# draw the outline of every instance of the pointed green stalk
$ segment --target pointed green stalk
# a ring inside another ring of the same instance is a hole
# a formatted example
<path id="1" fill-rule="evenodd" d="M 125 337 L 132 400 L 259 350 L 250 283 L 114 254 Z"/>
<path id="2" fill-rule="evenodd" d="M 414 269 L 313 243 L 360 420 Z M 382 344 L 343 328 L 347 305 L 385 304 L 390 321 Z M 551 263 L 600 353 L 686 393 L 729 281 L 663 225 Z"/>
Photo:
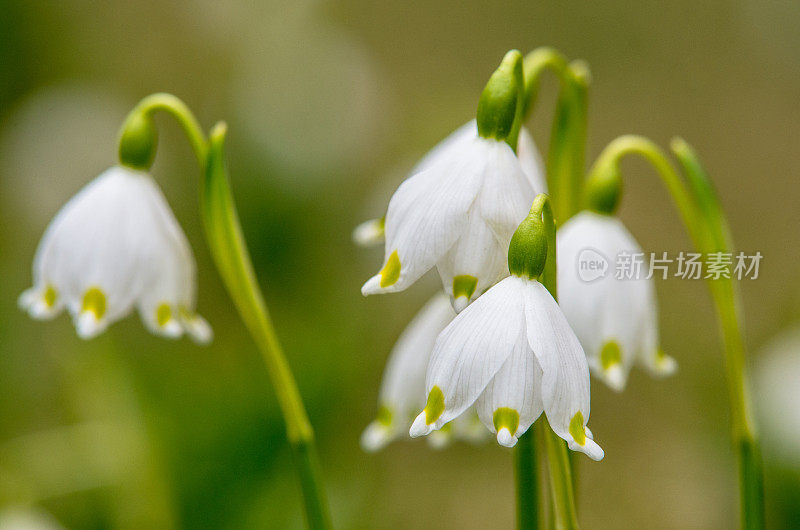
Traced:
<path id="1" fill-rule="evenodd" d="M 732 435 L 739 462 L 741 516 L 742 529 L 764 529 L 764 510 L 763 471 L 757 432 L 753 414 L 748 383 L 746 353 L 742 328 L 741 302 L 737 285 L 732 278 L 721 277 L 707 280 L 717 312 L 725 348 L 727 376 L 732 414 Z M 708 232 L 706 253 L 715 252 L 732 253 L 734 247 L 725 215 L 711 181 L 693 149 L 683 139 L 677 138 L 671 142 L 671 149 L 680 161 Z"/>
<path id="2" fill-rule="evenodd" d="M 556 529 L 578 529 L 577 513 L 575 501 L 571 468 L 566 443 L 547 425 L 544 436 L 548 459 L 549 478 L 553 504 L 553 521 Z M 540 194 L 535 198 L 531 211 L 532 216 L 541 216 L 547 236 L 547 257 L 540 281 L 557 301 L 557 280 L 556 267 L 557 259 L 556 250 L 555 225 L 550 198 L 544 194 Z M 538 421 L 546 422 L 544 415 Z"/>
<path id="3" fill-rule="evenodd" d="M 224 123 L 218 123 L 211 131 L 202 204 L 202 212 L 211 251 L 227 288 L 242 318 L 261 352 L 271 377 L 286 422 L 288 440 L 294 451 L 305 500 L 309 526 L 313 528 L 331 528 L 330 519 L 322 484 L 313 431 L 304 408 L 298 389 L 285 358 L 255 276 L 230 189 L 224 163 L 224 142 L 227 127 Z"/>
<path id="4" fill-rule="evenodd" d="M 724 213 L 709 178 L 692 149 L 682 139 L 673 140 L 672 149 L 678 158 L 686 176 L 685 182 L 659 147 L 648 139 L 638 136 L 623 136 L 610 143 L 601 154 L 593 166 L 586 183 L 588 191 L 619 189 L 621 184 L 620 161 L 626 154 L 636 154 L 645 158 L 656 170 L 674 202 L 682 220 L 697 251 L 704 254 L 716 252 L 730 253 L 732 249 L 731 239 Z M 754 418 L 750 401 L 746 364 L 746 352 L 741 326 L 741 302 L 733 279 L 721 277 L 707 280 L 720 324 L 723 339 L 732 423 L 732 438 L 739 462 L 740 476 L 741 526 L 747 530 L 764 528 L 763 471 Z M 615 207 L 614 199 L 605 200 L 607 206 Z M 613 193 L 601 193 L 597 196 L 611 197 Z"/>
<path id="5" fill-rule="evenodd" d="M 523 120 L 527 119 L 535 106 L 543 73 L 549 69 L 558 77 L 560 88 L 553 121 L 546 171 L 549 190 L 553 201 L 553 207 L 558 224 L 562 224 L 578 211 L 584 170 L 587 126 L 589 71 L 587 65 L 579 60 L 569 63 L 564 56 L 557 51 L 550 48 L 538 48 L 527 55 L 524 60 L 525 97 L 523 103 Z"/>
<path id="6" fill-rule="evenodd" d="M 301 399 L 296 383 L 286 360 L 257 282 L 241 228 L 225 170 L 223 154 L 226 125 L 219 122 L 212 130 L 208 142 L 198 122 L 188 107 L 180 99 L 168 94 L 157 94 L 144 98 L 129 115 L 122 128 L 120 143 L 120 163 L 139 169 L 147 169 L 152 164 L 157 142 L 156 131 L 151 118 L 158 109 L 167 112 L 177 120 L 187 135 L 205 179 L 201 191 L 202 216 L 211 253 L 231 297 L 262 355 L 274 387 L 286 426 L 288 441 L 292 447 L 304 497 L 308 526 L 314 530 L 331 528 L 329 511 L 321 480 L 321 472 L 315 445 L 314 434 Z"/>

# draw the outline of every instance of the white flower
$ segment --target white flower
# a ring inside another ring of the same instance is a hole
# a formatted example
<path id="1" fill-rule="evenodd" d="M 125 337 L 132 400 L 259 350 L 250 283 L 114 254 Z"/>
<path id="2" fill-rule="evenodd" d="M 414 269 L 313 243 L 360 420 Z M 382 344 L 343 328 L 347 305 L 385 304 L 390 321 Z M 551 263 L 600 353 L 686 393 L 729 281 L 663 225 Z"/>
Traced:
<path id="1" fill-rule="evenodd" d="M 641 266 L 641 271 L 631 270 L 631 274 L 617 275 L 614 264 L 618 255 L 643 255 L 640 247 L 618 218 L 585 210 L 569 220 L 557 233 L 558 277 L 559 303 L 583 346 L 593 373 L 613 389 L 620 390 L 624 387 L 632 365 L 637 362 L 656 375 L 670 375 L 678 368 L 676 362 L 659 348 L 658 315 L 653 281 L 647 278 L 646 264 Z M 604 262 L 604 271 L 598 269 Z"/>
<path id="2" fill-rule="evenodd" d="M 440 293 L 430 299 L 428 303 L 421 309 L 399 337 L 388 358 L 379 394 L 379 407 L 376 419 L 367 426 L 361 437 L 361 447 L 368 451 L 377 451 L 393 440 L 406 435 L 408 426 L 416 413 L 425 404 L 425 376 L 428 363 L 437 336 L 453 319 L 456 315 L 446 294 Z M 485 432 L 483 428 L 476 430 L 477 417 L 473 411 L 472 415 L 465 414 L 462 421 L 449 430 L 429 440 L 436 447 L 444 447 L 454 438 L 478 441 Z"/>
<path id="3" fill-rule="evenodd" d="M 365 283 L 361 292 L 366 295 L 404 290 L 433 266 L 437 266 L 445 290 L 452 298 L 458 312 L 497 281 L 507 275 L 507 250 L 510 239 L 520 221 L 525 218 L 536 191 L 514 153 L 505 142 L 479 137 L 474 122 L 470 122 L 436 147 L 422 162 L 423 169 L 402 184 L 391 199 L 385 221 L 386 242 L 384 263 L 381 271 Z"/>
<path id="4" fill-rule="evenodd" d="M 531 135 L 526 128 L 522 127 L 518 140 L 517 157 L 521 166 L 533 189 L 537 193 L 546 193 L 547 189 L 544 168 L 540 155 Z M 459 150 L 459 144 L 468 143 L 477 136 L 477 129 L 476 120 L 472 120 L 459 128 L 437 144 L 417 163 L 408 175 L 412 176 L 433 165 L 441 158 L 447 158 L 452 149 Z M 360 246 L 366 247 L 376 245 L 384 242 L 385 226 L 384 218 L 367 220 L 359 225 L 354 229 L 352 236 L 355 243 Z"/>
<path id="5" fill-rule="evenodd" d="M 38 247 L 33 266 L 34 286 L 19 297 L 20 306 L 36 319 L 52 318 L 65 308 L 72 315 L 78 335 L 87 339 L 98 335 L 112 323 L 126 316 L 136 307 L 145 325 L 154 333 L 167 337 L 179 337 L 184 331 L 198 342 L 205 343 L 211 339 L 211 329 L 204 319 L 194 313 L 195 297 L 195 262 L 187 240 L 158 186 L 147 173 L 115 165 L 86 186 L 63 207 L 49 225 Z"/>
<path id="6" fill-rule="evenodd" d="M 426 381 L 427 403 L 412 425 L 410 432 L 411 436 L 425 435 L 458 417 L 474 404 L 482 423 L 496 435 L 499 444 L 511 447 L 517 440 L 544 411 L 553 430 L 568 443 L 570 449 L 580 451 L 597 461 L 603 457 L 603 452 L 586 426 L 590 412 L 589 371 L 581 345 L 569 326 L 557 303 L 539 282 L 511 275 L 490 289 L 454 319 L 437 339 L 428 368 Z"/>

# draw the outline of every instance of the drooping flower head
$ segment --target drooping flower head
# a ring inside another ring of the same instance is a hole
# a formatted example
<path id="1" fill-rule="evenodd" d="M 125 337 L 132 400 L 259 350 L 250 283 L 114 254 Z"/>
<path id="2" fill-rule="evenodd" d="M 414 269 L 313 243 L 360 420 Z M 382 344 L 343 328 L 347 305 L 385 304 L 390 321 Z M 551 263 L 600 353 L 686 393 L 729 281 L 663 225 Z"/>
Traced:
<path id="1" fill-rule="evenodd" d="M 421 309 L 399 337 L 388 359 L 380 389 L 378 413 L 375 420 L 362 433 L 361 444 L 366 451 L 377 451 L 393 440 L 408 435 L 408 426 L 424 403 L 425 377 L 430 356 L 437 336 L 456 316 L 448 298 L 444 293 L 439 293 L 430 299 L 428 303 Z M 451 429 L 443 431 L 430 441 L 437 447 L 442 447 L 454 438 L 480 442 L 486 432 L 480 424 L 476 415 L 473 411 L 461 416 Z M 481 429 L 475 429 L 477 423 Z"/>
<path id="2" fill-rule="evenodd" d="M 458 315 L 442 332 L 436 342 L 427 371 L 426 384 L 427 403 L 412 425 L 410 435 L 419 437 L 441 428 L 474 405 L 483 424 L 496 435 L 499 444 L 511 447 L 517 440 L 544 411 L 553 430 L 568 443 L 570 449 L 580 451 L 597 460 L 603 458 L 603 451 L 593 440 L 592 434 L 586 426 L 590 412 L 589 371 L 584 352 L 555 300 L 537 278 L 542 274 L 547 252 L 539 199 L 515 234 L 509 249 L 509 269 L 512 275 L 499 282 Z"/>
<path id="3" fill-rule="evenodd" d="M 86 339 L 99 335 L 112 323 L 125 317 L 135 308 L 150 332 L 175 339 L 185 332 L 201 344 L 211 340 L 211 329 L 204 319 L 195 313 L 195 261 L 187 240 L 157 184 L 142 167 L 148 167 L 153 157 L 146 157 L 137 168 L 122 164 L 106 170 L 66 203 L 50 223 L 37 249 L 33 266 L 34 286 L 20 295 L 19 304 L 33 317 L 39 319 L 53 318 L 65 308 L 72 316 L 78 335 Z"/>
<path id="4" fill-rule="evenodd" d="M 658 377 L 676 372 L 677 364 L 673 358 L 664 353 L 659 344 L 658 315 L 653 278 L 647 278 L 647 268 L 642 262 L 643 253 L 640 246 L 618 218 L 613 214 L 619 201 L 619 182 L 615 179 L 607 179 L 603 182 L 595 180 L 588 190 L 591 210 L 581 212 L 566 222 L 558 232 L 558 280 L 560 304 L 567 318 L 583 345 L 593 374 L 618 392 L 624 388 L 632 366 L 637 363 Z M 618 271 L 615 264 L 623 266 Z"/>
<path id="5" fill-rule="evenodd" d="M 366 282 L 362 289 L 364 295 L 401 291 L 413 283 L 429 269 L 436 266 L 442 279 L 444 290 L 453 298 L 455 310 L 460 310 L 507 273 L 506 250 L 515 228 L 524 217 L 535 194 L 529 178 L 514 153 L 505 140 L 511 132 L 521 95 L 521 57 L 518 52 L 509 52 L 485 89 L 478 108 L 477 135 L 465 130 L 446 140 L 423 161 L 423 170 L 405 181 L 391 199 L 385 220 L 385 255 L 382 270 Z"/>

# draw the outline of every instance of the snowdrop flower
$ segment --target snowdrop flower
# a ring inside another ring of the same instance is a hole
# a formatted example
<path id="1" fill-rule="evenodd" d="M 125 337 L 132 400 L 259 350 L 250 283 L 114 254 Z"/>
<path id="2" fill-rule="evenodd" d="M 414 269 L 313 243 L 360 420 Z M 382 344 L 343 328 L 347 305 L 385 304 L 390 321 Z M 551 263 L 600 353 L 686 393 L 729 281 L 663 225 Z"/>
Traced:
<path id="1" fill-rule="evenodd" d="M 586 352 L 592 372 L 614 390 L 620 391 L 624 388 L 632 365 L 639 364 L 655 375 L 665 376 L 676 372 L 677 364 L 673 358 L 665 354 L 659 345 L 658 314 L 653 279 L 647 279 L 644 266 L 639 273 L 633 268 L 630 274 L 618 274 L 612 265 L 619 255 L 642 255 L 642 249 L 617 217 L 585 210 L 572 218 L 558 231 L 558 281 L 560 305 Z"/>
<path id="2" fill-rule="evenodd" d="M 367 451 L 377 451 L 395 439 L 407 435 L 407 428 L 417 411 L 424 405 L 425 375 L 430 355 L 437 336 L 453 319 L 456 315 L 446 294 L 440 293 L 432 298 L 417 314 L 400 336 L 389 357 L 380 389 L 378 414 L 375 420 L 368 425 L 361 437 L 362 448 Z M 431 445 L 438 448 L 448 445 L 453 438 L 477 442 L 484 438 L 485 432 L 473 410 L 472 414 L 463 414 L 460 422 L 455 422 L 452 429 L 439 431 L 439 436 L 430 438 Z M 477 423 L 481 429 L 475 429 Z"/>
<path id="3" fill-rule="evenodd" d="M 521 57 L 518 52 L 509 52 L 483 92 L 478 110 L 478 133 L 462 140 L 457 138 L 446 141 L 446 145 L 430 155 L 429 165 L 400 186 L 390 201 L 385 222 L 385 256 L 382 269 L 361 287 L 364 295 L 402 291 L 433 266 L 437 267 L 445 289 L 458 312 L 507 273 L 506 248 L 515 229 L 524 217 L 535 193 L 514 152 L 505 141 L 512 129 L 521 92 Z"/>
<path id="4" fill-rule="evenodd" d="M 50 319 L 65 309 L 71 314 L 79 337 L 88 339 L 100 334 L 112 323 L 123 318 L 136 307 L 147 329 L 163 337 L 176 338 L 185 332 L 199 343 L 210 342 L 212 332 L 207 322 L 195 313 L 195 262 L 187 240 L 158 186 L 146 172 L 120 165 L 108 169 L 87 185 L 64 206 L 50 223 L 38 247 L 33 266 L 34 286 L 20 296 L 19 305 L 36 319 Z"/>
<path id="5" fill-rule="evenodd" d="M 537 279 L 543 271 L 547 252 L 541 212 L 545 196 L 539 196 L 531 212 L 514 235 L 508 253 L 510 276 L 496 284 L 456 317 L 438 337 L 428 367 L 426 381 L 427 403 L 410 428 L 411 437 L 426 435 L 442 427 L 474 405 L 483 424 L 496 435 L 499 444 L 511 447 L 544 411 L 553 430 L 568 443 L 570 449 L 583 452 L 593 459 L 600 460 L 604 454 L 586 426 L 590 412 L 589 369 L 581 345 L 553 297 Z"/>
<path id="6" fill-rule="evenodd" d="M 411 171 L 409 176 L 413 176 L 434 165 L 441 159 L 447 160 L 451 159 L 451 153 L 460 153 L 470 148 L 470 144 L 478 135 L 477 120 L 471 120 L 441 141 L 423 157 Z M 546 193 L 547 189 L 542 159 L 530 133 L 526 128 L 522 127 L 518 138 L 517 157 L 520 165 L 531 186 L 535 193 Z M 364 247 L 369 247 L 383 243 L 385 239 L 385 218 L 367 220 L 359 225 L 354 229 L 352 236 L 354 242 L 358 245 Z"/>

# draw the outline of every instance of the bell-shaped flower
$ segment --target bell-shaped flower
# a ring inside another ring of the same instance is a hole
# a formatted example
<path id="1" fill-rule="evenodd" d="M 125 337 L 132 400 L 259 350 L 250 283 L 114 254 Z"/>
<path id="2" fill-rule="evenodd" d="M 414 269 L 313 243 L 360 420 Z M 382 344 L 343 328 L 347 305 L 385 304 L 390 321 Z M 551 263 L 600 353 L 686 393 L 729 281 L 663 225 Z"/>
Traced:
<path id="1" fill-rule="evenodd" d="M 423 157 L 414 167 L 408 175 L 413 176 L 433 165 L 441 158 L 448 159 L 450 152 L 459 152 L 469 148 L 468 144 L 478 135 L 476 120 L 471 120 L 442 140 Z M 535 193 L 547 193 L 547 188 L 542 160 L 538 150 L 530 133 L 526 128 L 522 127 L 518 138 L 517 157 L 520 165 L 531 186 Z M 359 224 L 353 231 L 352 237 L 357 246 L 368 247 L 385 242 L 385 218 L 378 218 L 369 220 Z"/>
<path id="2" fill-rule="evenodd" d="M 474 405 L 483 424 L 496 435 L 499 444 L 510 447 L 516 444 L 517 440 L 544 411 L 552 430 L 569 443 L 570 449 L 580 451 L 598 461 L 604 455 L 586 426 L 590 412 L 589 370 L 583 349 L 556 302 L 544 286 L 536 280 L 544 268 L 545 251 L 532 240 L 538 237 L 520 226 L 509 249 L 510 276 L 499 282 L 458 315 L 442 332 L 436 342 L 427 371 L 426 384 L 427 404 L 411 425 L 410 436 L 426 435 L 446 425 Z M 524 223 L 537 223 L 540 212 L 533 211 Z M 538 265 L 521 265 L 532 256 L 539 260 Z"/>
<path id="3" fill-rule="evenodd" d="M 456 315 L 446 294 L 440 293 L 430 299 L 428 303 L 421 309 L 399 337 L 388 359 L 380 389 L 378 413 L 374 421 L 369 424 L 362 434 L 361 447 L 368 451 L 377 451 L 392 441 L 407 434 L 409 424 L 425 401 L 425 376 L 428 363 L 437 336 L 453 319 Z M 475 427 L 479 422 L 474 412 L 470 414 L 464 414 L 460 422 L 455 422 L 451 429 L 438 432 L 439 436 L 430 439 L 431 444 L 438 448 L 446 446 L 453 438 L 476 442 L 482 439 L 485 432 L 481 425 L 479 431 Z"/>
<path id="4" fill-rule="evenodd" d="M 454 306 L 459 311 L 506 274 L 505 251 L 516 226 L 524 218 L 534 193 L 514 153 L 505 142 L 476 136 L 460 149 L 438 159 L 434 165 L 405 181 L 394 194 L 387 211 L 385 227 L 386 235 L 384 264 L 380 272 L 365 283 L 361 292 L 366 295 L 404 290 L 435 265 L 438 269 L 445 290 L 454 300 Z"/>
<path id="5" fill-rule="evenodd" d="M 560 305 L 583 346 L 593 373 L 610 387 L 618 391 L 624 389 L 631 367 L 635 364 L 641 365 L 655 375 L 670 375 L 678 368 L 675 360 L 664 353 L 659 344 L 658 313 L 653 280 L 647 278 L 648 270 L 642 259 L 644 255 L 640 246 L 617 217 L 587 210 L 578 214 L 566 222 L 557 234 L 558 262 L 558 288 Z"/>
<path id="6" fill-rule="evenodd" d="M 48 227 L 38 247 L 33 266 L 34 286 L 19 297 L 20 306 L 36 319 L 52 318 L 65 308 L 72 316 L 78 335 L 87 339 L 98 335 L 112 323 L 123 318 L 136 308 L 147 328 L 156 334 L 172 338 L 178 337 L 185 332 L 201 344 L 210 341 L 212 333 L 208 323 L 194 312 L 196 283 L 194 258 L 186 238 L 158 186 L 147 173 L 122 166 L 115 166 L 104 172 L 75 195 L 58 213 Z"/>
<path id="7" fill-rule="evenodd" d="M 436 265 L 446 291 L 451 297 L 458 312 L 506 274 L 506 248 L 517 225 L 524 217 L 535 192 L 518 159 L 506 140 L 513 137 L 521 107 L 522 87 L 521 55 L 515 50 L 506 55 L 481 95 L 475 129 L 459 132 L 431 153 L 423 163 L 424 168 L 401 185 L 390 201 L 385 222 L 385 254 L 382 270 L 364 284 L 361 291 L 364 295 L 401 291 L 413 283 L 428 270 Z"/>

